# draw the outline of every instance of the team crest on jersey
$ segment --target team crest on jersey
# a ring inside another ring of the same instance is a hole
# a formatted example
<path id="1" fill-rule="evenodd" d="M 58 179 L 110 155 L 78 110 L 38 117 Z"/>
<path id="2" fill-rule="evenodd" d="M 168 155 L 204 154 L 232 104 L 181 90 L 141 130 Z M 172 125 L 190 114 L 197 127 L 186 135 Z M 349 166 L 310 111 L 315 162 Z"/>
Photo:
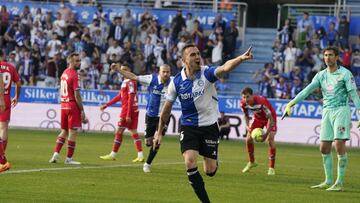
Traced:
<path id="1" fill-rule="evenodd" d="M 199 81 L 198 79 L 197 85 L 201 87 L 204 86 L 205 82 L 204 81 L 200 79 Z"/>

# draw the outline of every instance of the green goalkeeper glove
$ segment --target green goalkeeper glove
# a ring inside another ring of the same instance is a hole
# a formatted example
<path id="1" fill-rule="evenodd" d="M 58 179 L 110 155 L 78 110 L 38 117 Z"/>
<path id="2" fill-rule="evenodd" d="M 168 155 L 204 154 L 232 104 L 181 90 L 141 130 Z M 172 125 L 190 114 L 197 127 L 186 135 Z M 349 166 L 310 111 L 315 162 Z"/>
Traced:
<path id="1" fill-rule="evenodd" d="M 291 114 L 291 109 L 293 105 L 294 107 L 295 103 L 291 100 L 286 106 L 283 113 L 281 120 L 283 120 L 286 116 L 290 116 Z"/>

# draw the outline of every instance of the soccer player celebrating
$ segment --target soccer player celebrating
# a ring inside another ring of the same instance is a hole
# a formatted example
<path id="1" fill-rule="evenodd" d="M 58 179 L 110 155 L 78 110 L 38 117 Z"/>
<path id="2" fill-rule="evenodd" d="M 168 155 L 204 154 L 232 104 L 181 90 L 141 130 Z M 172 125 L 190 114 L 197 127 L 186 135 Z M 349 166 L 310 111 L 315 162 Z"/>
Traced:
<path id="1" fill-rule="evenodd" d="M 133 162 L 143 162 L 144 160 L 141 140 L 137 132 L 138 118 L 139 112 L 138 108 L 137 87 L 137 82 L 134 80 L 127 79 L 122 82 L 121 88 L 119 94 L 106 104 L 100 107 L 101 111 L 114 104 L 121 100 L 122 106 L 120 115 L 120 119 L 118 123 L 118 128 L 116 129 L 114 142 L 113 144 L 111 153 L 100 157 L 101 159 L 106 160 L 115 160 L 116 155 L 122 143 L 123 133 L 126 127 L 130 131 L 133 139 L 135 147 L 137 151 L 137 158 L 134 159 Z M 132 70 L 126 65 L 122 65 L 120 68 L 121 70 L 130 72 Z"/>
<path id="2" fill-rule="evenodd" d="M 75 148 L 76 143 L 77 131 L 81 127 L 81 123 L 87 123 L 87 119 L 85 114 L 80 93 L 79 80 L 77 71 L 80 67 L 81 60 L 79 54 L 75 53 L 71 53 L 68 58 L 69 63 L 69 67 L 65 70 L 61 76 L 60 85 L 61 111 L 61 131 L 57 138 L 52 158 L 48 161 L 51 163 L 55 163 L 59 161 L 59 154 L 63 145 L 68 137 L 67 156 L 64 163 L 67 164 L 79 164 L 81 163 L 73 160 L 73 156 Z"/>
<path id="3" fill-rule="evenodd" d="M 317 73 L 310 84 L 304 89 L 292 100 L 287 104 L 283 115 L 291 116 L 291 107 L 305 99 L 311 92 L 320 87 L 322 91 L 323 99 L 323 109 L 320 134 L 320 150 L 322 154 L 323 165 L 325 174 L 325 181 L 318 185 L 313 186 L 310 188 L 321 188 L 330 191 L 342 191 L 343 187 L 345 172 L 348 161 L 345 142 L 350 139 L 351 115 L 349 104 L 349 97 L 350 95 L 357 110 L 360 111 L 360 100 L 357 93 L 357 89 L 354 78 L 351 72 L 345 68 L 337 64 L 337 60 L 339 59 L 339 52 L 337 48 L 331 46 L 323 49 L 324 60 L 327 68 Z M 333 186 L 333 160 L 331 152 L 332 142 L 335 142 L 335 149 L 338 157 L 337 178 Z M 360 120 L 357 127 L 360 128 Z"/>
<path id="4" fill-rule="evenodd" d="M 204 170 L 206 174 L 211 177 L 215 175 L 218 165 L 217 159 L 219 134 L 217 122 L 219 115 L 217 93 L 214 84 L 215 81 L 231 71 L 244 61 L 252 58 L 251 47 L 243 54 L 226 62 L 223 66 L 216 67 L 212 66 L 210 67 L 201 65 L 201 55 L 196 45 L 188 44 L 182 50 L 182 60 L 184 67 L 181 72 L 176 75 L 169 85 L 166 100 L 161 112 L 158 130 L 155 135 L 154 140 L 154 147 L 160 144 L 163 134 L 162 134 L 170 115 L 172 106 L 178 96 L 180 101 L 182 111 L 181 124 L 180 141 L 181 151 L 185 161 L 185 165 L 190 183 L 199 199 L 203 202 L 210 202 L 209 198 L 205 189 L 205 185 L 197 167 L 197 157 L 200 153 L 204 158 Z"/>
<path id="5" fill-rule="evenodd" d="M 267 140 L 269 147 L 268 153 L 269 155 L 269 164 L 268 175 L 275 175 L 275 168 L 274 170 L 275 163 L 275 159 L 276 151 L 274 139 L 277 130 L 276 121 L 276 114 L 274 109 L 266 98 L 261 96 L 253 95 L 253 91 L 250 87 L 246 87 L 241 91 L 242 98 L 241 103 L 241 107 L 244 113 L 244 118 L 246 125 L 247 132 L 246 145 L 248 156 L 249 161 L 246 166 L 242 171 L 244 173 L 249 172 L 251 168 L 256 167 L 257 163 L 255 162 L 254 151 L 254 146 L 253 139 L 251 136 L 251 132 L 256 128 L 264 128 L 266 125 L 266 131 L 262 137 L 262 141 Z M 249 109 L 254 113 L 254 120 L 250 126 Z"/>
<path id="6" fill-rule="evenodd" d="M 0 78 L 1 76 L 0 83 L 0 172 L 8 170 L 11 168 L 11 164 L 6 160 L 5 152 L 7 147 L 8 139 L 8 124 L 10 120 L 11 111 L 11 107 L 15 107 L 17 105 L 20 94 L 21 86 L 21 82 L 18 74 L 14 66 L 6 62 L 5 61 L 5 55 L 1 48 L 0 51 Z M 10 94 L 12 82 L 14 82 L 16 87 L 15 97 L 11 100 Z"/>
<path id="7" fill-rule="evenodd" d="M 122 70 L 118 65 L 113 64 L 111 69 L 116 69 L 126 78 L 137 81 L 147 86 L 149 97 L 146 109 L 146 123 L 145 138 L 146 146 L 150 147 L 149 154 L 145 163 L 144 162 L 143 171 L 146 173 L 151 172 L 151 164 L 156 155 L 158 151 L 160 146 L 156 146 L 153 149 L 153 139 L 159 123 L 159 113 L 162 108 L 165 101 L 165 96 L 167 92 L 168 86 L 171 80 L 170 76 L 171 74 L 170 70 L 170 66 L 166 64 L 160 66 L 158 75 L 156 74 L 137 76 L 130 72 Z M 162 133 L 164 135 L 167 129 L 166 125 Z"/>

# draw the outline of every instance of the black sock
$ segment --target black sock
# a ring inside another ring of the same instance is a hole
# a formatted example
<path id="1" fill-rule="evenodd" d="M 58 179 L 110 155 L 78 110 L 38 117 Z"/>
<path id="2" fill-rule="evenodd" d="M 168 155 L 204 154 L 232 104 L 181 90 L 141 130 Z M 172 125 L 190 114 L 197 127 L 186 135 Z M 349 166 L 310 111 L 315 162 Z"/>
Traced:
<path id="1" fill-rule="evenodd" d="M 187 172 L 188 178 L 190 182 L 190 183 L 194 190 L 198 198 L 204 203 L 210 203 L 210 201 L 207 193 L 205 189 L 205 185 L 203 181 L 202 177 L 198 171 L 196 166 L 196 168 L 188 169 Z"/>
<path id="2" fill-rule="evenodd" d="M 149 154 L 146 161 L 147 164 L 151 165 L 151 164 L 157 153 L 159 149 L 159 147 L 156 147 L 154 150 L 153 147 L 150 147 Z"/>

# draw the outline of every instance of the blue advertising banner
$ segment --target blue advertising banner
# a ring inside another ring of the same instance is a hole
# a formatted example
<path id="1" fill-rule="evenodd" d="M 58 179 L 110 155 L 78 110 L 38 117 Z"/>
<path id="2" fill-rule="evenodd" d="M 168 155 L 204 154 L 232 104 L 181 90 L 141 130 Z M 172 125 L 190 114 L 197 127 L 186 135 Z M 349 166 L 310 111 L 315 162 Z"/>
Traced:
<path id="1" fill-rule="evenodd" d="M 31 103 L 44 103 L 59 104 L 59 94 L 57 88 L 49 88 L 27 87 L 22 87 L 20 102 Z M 108 102 L 119 93 L 115 91 L 106 90 L 102 91 L 96 90 L 82 90 L 81 93 L 84 105 L 99 106 Z M 322 114 L 322 104 L 318 102 L 310 101 L 305 101 L 298 104 L 293 107 L 293 113 L 292 117 L 305 118 L 320 119 Z M 239 97 L 219 96 L 219 110 L 223 112 L 228 113 L 236 114 L 241 112 L 240 102 L 241 98 Z M 281 100 L 269 99 L 276 112 L 277 116 L 281 116 L 285 107 L 289 100 Z M 145 108 L 147 104 L 147 98 L 148 98 L 146 93 L 139 93 L 138 98 L 138 103 L 140 108 Z M 352 116 L 352 120 L 357 120 L 357 115 L 355 107 L 351 107 Z M 181 110 L 180 105 L 177 101 L 172 108 L 176 110 Z M 117 107 L 121 106 L 120 102 L 112 106 Z M 11 95 L 14 96 L 14 87 L 12 87 Z"/>
<path id="2" fill-rule="evenodd" d="M 40 3 L 36 4 L 32 3 L 5 2 L 4 2 L 2 2 L 1 5 L 5 5 L 10 13 L 11 18 L 15 15 L 20 15 L 25 5 L 29 5 L 32 13 L 35 14 L 37 8 L 41 8 L 43 13 L 45 13 L 48 11 L 52 11 L 54 15 L 59 8 L 59 4 L 53 3 Z M 212 29 L 212 25 L 216 15 L 209 9 L 205 10 L 200 10 L 194 11 L 186 10 L 182 10 L 184 17 L 188 13 L 192 13 L 194 18 L 198 19 L 203 29 Z M 69 4 L 66 4 L 76 15 L 79 21 L 83 23 L 90 24 L 97 10 L 96 7 L 90 6 L 78 6 L 74 7 Z M 160 25 L 169 26 L 173 17 L 175 16 L 176 10 L 151 9 L 150 12 L 158 21 Z M 125 8 L 121 7 L 116 7 L 104 6 L 103 11 L 109 21 L 113 19 L 115 16 L 119 16 L 125 13 Z M 140 22 L 140 18 L 143 12 L 149 9 L 137 8 L 130 8 L 132 12 L 134 18 L 137 24 Z M 235 12 L 223 12 L 222 14 L 225 21 L 230 21 L 235 19 Z"/>

